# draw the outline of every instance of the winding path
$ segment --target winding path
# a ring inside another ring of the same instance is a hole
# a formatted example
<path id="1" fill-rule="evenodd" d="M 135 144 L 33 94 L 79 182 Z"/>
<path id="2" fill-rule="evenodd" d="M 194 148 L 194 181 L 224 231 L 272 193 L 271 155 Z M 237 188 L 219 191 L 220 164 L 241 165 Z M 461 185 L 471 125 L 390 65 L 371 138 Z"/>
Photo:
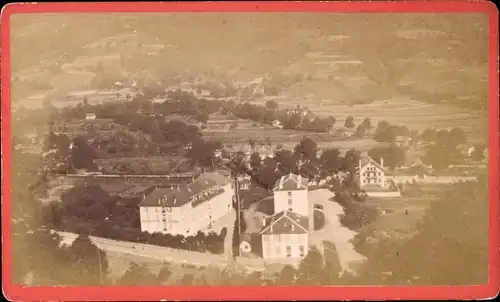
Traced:
<path id="1" fill-rule="evenodd" d="M 343 208 L 337 203 L 329 200 L 334 194 L 325 188 L 308 192 L 309 203 L 320 205 L 323 207 L 323 212 L 325 215 L 325 226 L 320 230 L 310 232 L 310 241 L 317 246 L 320 250 L 324 249 L 323 241 L 329 241 L 334 244 L 337 252 L 342 270 L 354 273 L 356 264 L 358 264 L 367 260 L 367 258 L 356 251 L 352 242 L 351 241 L 357 233 L 343 226 L 340 222 L 340 217 L 344 212 Z"/>

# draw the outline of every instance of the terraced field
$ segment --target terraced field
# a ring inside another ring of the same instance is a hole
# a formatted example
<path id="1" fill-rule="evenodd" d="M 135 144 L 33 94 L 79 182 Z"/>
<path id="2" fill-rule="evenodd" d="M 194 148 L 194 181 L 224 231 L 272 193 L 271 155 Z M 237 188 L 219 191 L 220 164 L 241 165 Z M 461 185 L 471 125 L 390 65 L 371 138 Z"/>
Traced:
<path id="1" fill-rule="evenodd" d="M 436 128 L 463 127 L 469 135 L 470 139 L 485 141 L 487 139 L 488 127 L 488 120 L 486 114 L 479 111 L 470 110 L 450 105 L 442 105 L 432 104 L 407 98 L 396 98 L 386 101 L 375 101 L 368 104 L 352 105 L 346 105 L 339 101 L 329 100 L 324 100 L 320 102 L 311 102 L 306 101 L 300 102 L 301 106 L 309 107 L 312 112 L 320 116 L 334 116 L 337 120 L 337 125 L 343 125 L 344 121 L 347 116 L 353 116 L 356 124 L 360 123 L 365 117 L 371 118 L 373 124 L 379 121 L 384 120 L 396 124 L 404 125 L 412 129 L 422 130 L 428 128 Z M 294 102 L 285 101 L 280 101 L 280 107 L 295 107 Z"/>

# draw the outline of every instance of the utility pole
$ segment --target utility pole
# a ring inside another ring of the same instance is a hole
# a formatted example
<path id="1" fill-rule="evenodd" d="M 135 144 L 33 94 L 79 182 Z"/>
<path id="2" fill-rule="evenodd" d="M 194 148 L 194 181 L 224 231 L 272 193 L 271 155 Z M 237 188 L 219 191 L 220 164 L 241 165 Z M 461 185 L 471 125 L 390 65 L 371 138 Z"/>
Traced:
<path id="1" fill-rule="evenodd" d="M 237 173 L 234 179 L 235 183 L 235 189 L 236 209 L 236 213 L 237 233 L 237 239 L 238 245 L 237 250 L 237 254 L 239 257 L 239 248 L 241 233 L 241 223 L 240 219 L 241 215 L 240 216 L 241 210 L 241 206 L 239 192 L 239 184 L 238 175 Z"/>
<path id="2" fill-rule="evenodd" d="M 99 248 L 96 245 L 96 248 L 98 259 L 99 268 L 100 278 L 101 285 L 103 285 L 104 281 L 103 283 L 103 279 L 102 266 L 101 261 Z"/>

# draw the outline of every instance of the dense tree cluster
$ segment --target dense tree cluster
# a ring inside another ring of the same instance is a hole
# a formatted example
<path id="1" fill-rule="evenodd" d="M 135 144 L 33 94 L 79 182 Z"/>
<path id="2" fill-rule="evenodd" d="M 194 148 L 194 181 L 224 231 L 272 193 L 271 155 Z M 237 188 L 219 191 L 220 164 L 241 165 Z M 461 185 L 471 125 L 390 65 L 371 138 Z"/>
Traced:
<path id="1" fill-rule="evenodd" d="M 477 182 L 467 182 L 455 184 L 451 189 L 445 190 L 442 197 L 432 203 L 422 222 L 418 226 L 418 233 L 409 240 L 382 239 L 369 249 L 365 249 L 361 252 L 370 259 L 366 271 L 353 282 L 358 284 L 413 285 L 459 285 L 486 284 L 488 277 L 488 221 L 484 218 L 488 216 L 488 200 L 487 177 L 483 177 Z M 426 250 L 425 256 L 419 251 Z M 450 207 L 450 201 L 454 206 Z"/>
<path id="2" fill-rule="evenodd" d="M 374 160 L 380 164 L 381 160 L 382 158 L 385 166 L 391 168 L 389 169 L 394 169 L 401 166 L 405 164 L 405 149 L 394 144 L 389 145 L 391 146 L 383 147 L 376 147 L 369 150 L 368 155 Z"/>
<path id="3" fill-rule="evenodd" d="M 293 151 L 281 149 L 276 151 L 273 157 L 268 157 L 262 160 L 256 155 L 251 155 L 249 165 L 245 164 L 244 153 L 233 155 L 233 160 L 229 167 L 238 174 L 244 173 L 251 175 L 253 181 L 266 189 L 271 190 L 278 179 L 282 176 L 292 173 L 300 175 L 311 180 L 318 180 L 322 177 L 330 176 L 340 171 L 347 172 L 352 175 L 357 167 L 361 155 L 360 152 L 354 149 L 348 150 L 342 158 L 338 149 L 325 149 L 319 157 L 317 144 L 311 138 L 305 137 L 295 147 Z M 346 182 L 353 183 L 353 179 L 351 176 Z"/>
<path id="4" fill-rule="evenodd" d="M 39 198 L 47 197 L 48 183 L 47 175 L 39 173 L 45 170 L 42 157 L 38 155 L 16 152 L 12 158 L 12 170 L 17 172 L 12 173 L 12 193 L 11 198 L 12 210 L 11 214 L 12 222 L 12 234 L 13 272 L 13 281 L 18 284 L 27 282 L 39 285 L 92 285 L 107 284 L 107 261 L 105 253 L 99 249 L 84 236 L 80 236 L 70 246 L 61 246 L 61 238 L 47 230 L 43 227 L 45 221 L 44 216 L 45 211 Z M 102 280 L 100 270 L 103 274 Z"/>
<path id="5" fill-rule="evenodd" d="M 424 163 L 429 164 L 437 171 L 441 171 L 449 167 L 450 164 L 457 163 L 461 163 L 463 160 L 463 156 L 458 146 L 467 143 L 467 136 L 463 129 L 457 127 L 450 130 L 443 129 L 436 132 L 427 131 L 422 134 L 426 134 L 426 139 L 429 139 L 431 143 L 427 145 L 427 150 L 425 155 L 422 159 Z"/>
<path id="6" fill-rule="evenodd" d="M 331 117 L 319 118 L 321 117 L 313 117 L 307 108 L 297 108 L 296 110 L 280 109 L 278 105 L 275 101 L 268 101 L 265 106 L 261 106 L 249 103 L 245 103 L 234 106 L 228 109 L 233 114 L 239 118 L 251 120 L 262 123 L 269 124 L 277 120 L 280 121 L 284 129 L 291 129 L 318 132 L 329 132 L 333 127 L 335 123 L 335 118 Z"/>
<path id="7" fill-rule="evenodd" d="M 411 131 L 407 126 L 392 125 L 386 121 L 379 121 L 375 130 L 374 135 L 374 139 L 378 142 L 394 142 L 398 136 L 411 136 Z"/>
<path id="8" fill-rule="evenodd" d="M 344 213 L 341 218 L 341 223 L 346 227 L 352 230 L 358 230 L 367 225 L 373 222 L 377 217 L 377 210 L 373 208 L 364 206 L 359 203 L 356 193 L 349 190 L 343 190 L 341 191 L 337 191 L 335 194 L 334 200 L 341 205 L 344 209 Z"/>

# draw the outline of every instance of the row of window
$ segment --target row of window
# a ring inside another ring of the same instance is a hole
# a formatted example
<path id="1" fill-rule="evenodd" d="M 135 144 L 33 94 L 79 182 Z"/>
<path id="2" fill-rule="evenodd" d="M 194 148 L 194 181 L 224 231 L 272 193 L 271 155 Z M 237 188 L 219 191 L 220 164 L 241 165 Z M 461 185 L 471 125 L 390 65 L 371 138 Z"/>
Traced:
<path id="1" fill-rule="evenodd" d="M 157 213 L 172 212 L 172 208 L 168 207 L 162 207 L 160 210 L 160 207 L 156 207 L 152 208 L 144 207 L 145 214 L 146 213 L 150 212 Z"/>
<path id="2" fill-rule="evenodd" d="M 266 235 L 262 236 L 263 241 L 266 242 L 278 242 L 284 240 L 282 241 L 298 240 L 298 235 L 294 234 L 277 234 L 275 235 Z"/>
<path id="3" fill-rule="evenodd" d="M 383 181 L 379 180 L 376 179 L 372 181 L 371 179 L 363 179 L 362 182 L 364 184 L 370 184 L 374 183 L 372 184 L 380 183 Z"/>
<path id="4" fill-rule="evenodd" d="M 382 176 L 382 173 L 380 172 L 367 172 L 363 173 L 363 176 L 367 177 L 368 176 Z"/>
<path id="5" fill-rule="evenodd" d="M 285 256 L 287 257 L 291 257 L 292 255 L 292 247 L 288 245 L 286 246 L 285 247 Z M 300 257 L 304 257 L 305 255 L 305 249 L 304 245 L 299 245 L 298 248 L 299 255 Z M 282 255 L 282 246 L 277 246 L 275 250 L 275 252 L 274 256 L 278 256 L 278 257 Z M 271 256 L 272 251 L 274 251 L 268 245 L 267 250 L 267 255 Z"/>

